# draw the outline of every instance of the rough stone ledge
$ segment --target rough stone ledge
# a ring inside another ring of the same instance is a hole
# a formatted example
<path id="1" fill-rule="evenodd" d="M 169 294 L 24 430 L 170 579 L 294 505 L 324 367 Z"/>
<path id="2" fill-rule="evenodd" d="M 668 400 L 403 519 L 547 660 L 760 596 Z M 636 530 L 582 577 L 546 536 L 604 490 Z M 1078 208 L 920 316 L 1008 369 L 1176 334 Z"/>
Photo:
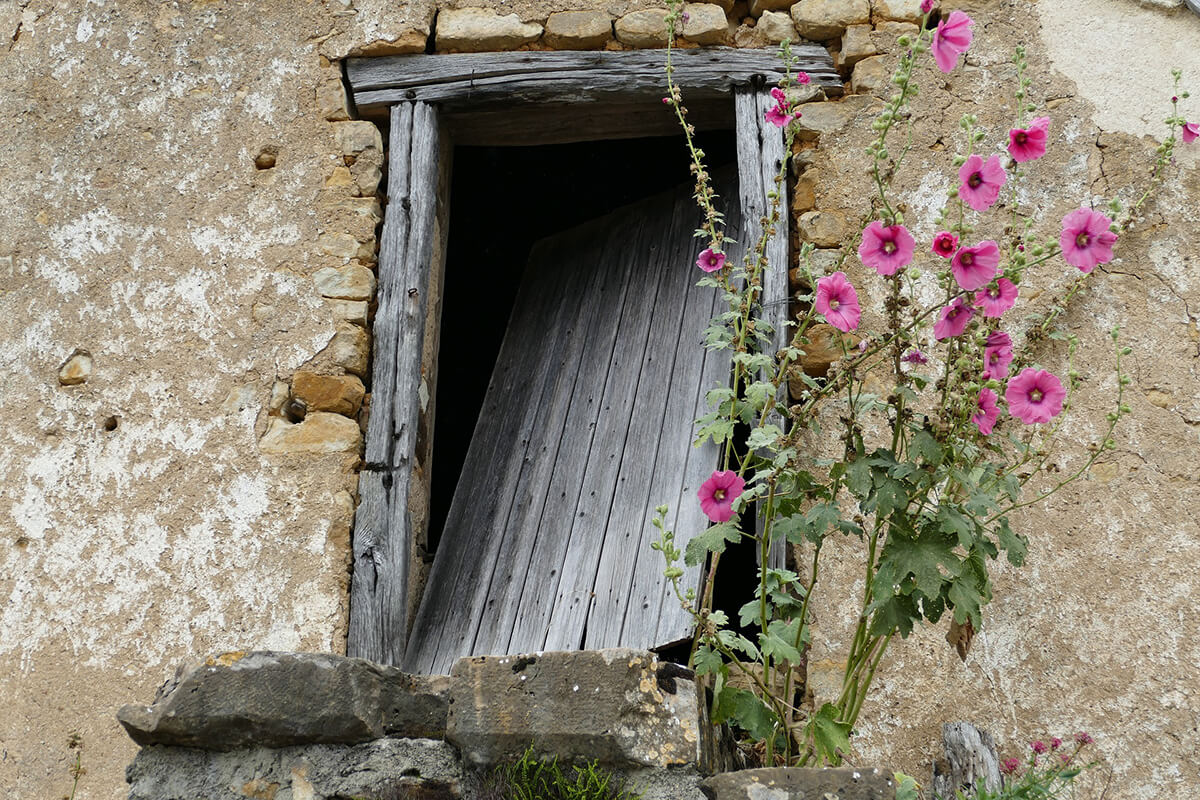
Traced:
<path id="1" fill-rule="evenodd" d="M 232 750 L 251 746 L 280 747 L 303 744 L 360 743 L 388 736 L 440 739 L 444 736 L 448 703 L 446 676 L 415 676 L 367 661 L 326 654 L 262 652 L 230 654 L 181 668 L 150 706 L 126 705 L 116 715 L 133 740 L 142 746 L 166 745 L 217 750 Z"/>
<path id="2" fill-rule="evenodd" d="M 891 771 L 868 768 L 809 769 L 801 768 L 765 768 L 718 775 L 701 782 L 701 788 L 708 800 L 829 800 L 895 800 L 895 784 Z"/>
<path id="3" fill-rule="evenodd" d="M 357 797 L 418 797 L 422 800 L 454 800 L 464 797 L 463 776 L 455 751 L 444 742 L 425 739 L 379 739 L 368 743 L 352 745 L 314 745 L 273 749 L 258 747 L 222 752 L 189 748 L 152 746 L 143 748 L 126 771 L 130 800 L 245 800 L 249 798 L 291 798 L 295 800 L 341 800 Z"/>

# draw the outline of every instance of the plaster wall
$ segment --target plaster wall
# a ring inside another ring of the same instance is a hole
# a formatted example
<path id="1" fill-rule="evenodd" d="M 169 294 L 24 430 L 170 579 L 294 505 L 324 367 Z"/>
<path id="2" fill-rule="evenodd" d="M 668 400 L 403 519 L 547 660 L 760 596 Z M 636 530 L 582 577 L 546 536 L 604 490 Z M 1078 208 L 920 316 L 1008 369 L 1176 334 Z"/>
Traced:
<path id="1" fill-rule="evenodd" d="M 0 416 L 0 793 L 17 799 L 69 793 L 67 735 L 78 730 L 85 747 L 78 798 L 120 798 L 134 747 L 115 722 L 117 706 L 149 696 L 179 662 L 230 649 L 343 651 L 356 452 L 272 453 L 261 449 L 278 386 L 301 367 L 341 376 L 347 359 L 332 343 L 353 324 L 314 289 L 314 273 L 364 260 L 374 231 L 359 171 L 347 180 L 337 60 L 349 53 L 421 52 L 434 23 L 432 3 L 375 0 L 272 3 L 0 0 L 0 203 Z M 1012 742 L 1047 731 L 1090 728 L 1133 798 L 1174 798 L 1199 787 L 1197 649 L 1185 633 L 1200 626 L 1191 598 L 1200 591 L 1197 480 L 1197 253 L 1200 168 L 1193 153 L 1179 157 L 1182 176 L 1093 293 L 1072 311 L 1087 364 L 1107 364 L 1103 333 L 1122 319 L 1135 354 L 1134 412 L 1112 457 L 1021 523 L 1035 538 L 1029 566 L 998 579 L 996 603 L 965 667 L 934 631 L 899 645 L 874 705 L 865 709 L 859 759 L 922 774 L 943 721 L 970 718 Z M 1117 0 L 997 0 L 966 5 L 981 22 L 967 75 L 927 82 L 926 107 L 953 122 L 967 105 L 1000 129 L 999 85 L 976 86 L 972 67 L 1005 64 L 1013 43 L 1026 41 L 1061 133 L 1082 154 L 1060 162 L 1062 191 L 1032 198 L 1058 214 L 1136 178 L 1153 149 L 1154 102 L 1173 63 L 1200 79 L 1200 18 Z M 859 210 L 866 180 L 855 162 L 867 130 L 825 138 L 818 208 Z M 76 347 L 92 353 L 93 373 L 83 385 L 62 386 L 55 373 Z M 590 3 L 563 1 L 514 5 L 525 22 Z M 1110 392 L 1099 377 L 1080 405 L 1101 410 Z M 1082 414 L 1068 433 L 1085 443 L 1095 428 Z M 1146 56 L 1165 44 L 1178 48 L 1161 65 Z M 911 197 L 914 206 L 945 187 L 930 184 Z M 1061 452 L 1064 470 L 1083 456 L 1079 447 Z M 255 158 L 274 150 L 275 166 L 260 169 Z M 653 4 L 619 4 L 613 15 Z M 915 217 L 929 232 L 933 210 Z"/>

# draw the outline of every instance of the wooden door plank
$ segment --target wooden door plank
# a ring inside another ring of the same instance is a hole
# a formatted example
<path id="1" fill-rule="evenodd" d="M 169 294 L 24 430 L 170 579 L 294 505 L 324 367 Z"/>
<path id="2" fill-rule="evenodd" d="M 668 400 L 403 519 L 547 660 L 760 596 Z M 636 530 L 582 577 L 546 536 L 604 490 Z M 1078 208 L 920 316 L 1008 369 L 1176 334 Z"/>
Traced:
<path id="1" fill-rule="evenodd" d="M 663 94 L 665 57 L 661 50 L 630 51 L 526 52 L 436 55 L 419 54 L 348 60 L 347 73 L 358 110 L 368 112 L 378 105 L 414 100 L 480 108 L 519 102 L 539 103 L 556 102 L 656 100 Z M 768 85 L 777 83 L 784 71 L 775 52 L 732 48 L 700 48 L 673 52 L 676 82 L 689 94 L 689 100 L 716 97 L 729 92 L 732 87 L 763 79 Z M 799 69 L 805 70 L 829 94 L 841 94 L 843 85 L 827 51 L 818 44 L 796 44 L 791 47 Z"/>
<path id="2" fill-rule="evenodd" d="M 522 652 L 544 649 L 548 629 L 574 517 L 585 489 L 583 481 L 601 407 L 610 358 L 616 341 L 621 310 L 628 290 L 632 259 L 628 258 L 621 243 L 608 236 L 598 251 L 592 250 L 589 256 L 597 261 L 593 267 L 601 274 L 601 281 L 583 304 L 594 310 L 580 359 L 581 367 L 570 402 L 562 439 L 557 448 L 553 473 L 540 519 L 536 522 L 537 537 L 530 558 L 529 577 L 523 582 L 521 598 L 514 608 L 516 615 L 508 652 Z"/>
<path id="3" fill-rule="evenodd" d="M 372 376 L 372 412 L 366 439 L 365 468 L 360 477 L 361 499 L 355 522 L 347 653 L 388 664 L 399 664 L 403 657 L 407 627 L 407 584 L 412 533 L 408 510 L 410 472 L 413 466 L 418 424 L 422 350 L 433 249 L 438 178 L 439 131 L 436 109 L 425 103 L 401 103 L 393 110 L 390 127 L 389 182 L 389 210 L 383 233 L 375 333 L 376 351 Z"/>
<path id="4" fill-rule="evenodd" d="M 790 216 L 786 179 L 777 187 L 775 181 L 784 157 L 783 130 L 766 121 L 764 113 L 775 104 L 767 90 L 739 86 L 735 91 L 735 127 L 737 139 L 740 195 L 743 213 L 744 245 L 753 249 L 763 234 L 763 224 L 770 212 L 772 193 L 778 192 L 780 218 L 767 240 L 764 252 L 763 289 L 760 301 L 762 307 L 761 318 L 773 327 L 770 349 L 775 353 L 784 347 L 788 336 L 785 324 L 788 318 L 788 220 Z M 769 551 L 769 567 L 783 569 L 786 562 L 786 547 L 782 541 L 776 541 Z M 785 423 L 781 415 L 772 413 L 769 422 L 783 428 Z M 755 520 L 756 528 L 764 523 L 759 515 Z"/>
<path id="5" fill-rule="evenodd" d="M 552 319 L 540 318 L 519 307 L 513 315 L 524 314 L 525 324 L 537 329 L 549 348 L 537 368 L 543 370 L 540 396 L 532 400 L 527 414 L 533 420 L 511 510 L 504 527 L 488 595 L 471 653 L 508 653 L 514 628 L 521 611 L 520 601 L 530 568 L 538 559 L 539 526 L 556 467 L 556 460 L 582 361 L 582 355 L 597 307 L 584 301 L 593 294 L 603 272 L 579 261 L 582 254 L 577 242 L 597 236 L 603 229 L 603 220 L 574 229 L 570 237 L 553 237 L 539 243 L 531 254 L 526 281 L 554 292 L 555 285 L 559 296 L 558 315 Z"/>
<path id="6" fill-rule="evenodd" d="M 627 457 L 623 458 L 599 562 L 592 607 L 587 617 L 586 649 L 621 646 L 646 647 L 654 633 L 654 625 L 644 635 L 634 632 L 622 637 L 627 605 L 638 568 L 645 561 L 660 561 L 660 557 L 649 547 L 654 529 L 650 524 L 654 507 L 662 501 L 653 494 L 665 478 L 680 475 L 691 442 L 684 441 L 691 428 L 690 411 L 694 402 L 695 386 L 674 384 L 676 359 L 694 358 L 698 367 L 704 355 L 692 335 L 698 328 L 688 322 L 688 310 L 701 302 L 693 285 L 701 273 L 691 268 L 692 234 L 700 214 L 690 196 L 675 196 L 669 228 L 665 232 L 663 252 L 655 264 L 659 279 L 656 308 L 648 340 L 656 346 L 645 349 L 628 436 Z M 686 393 L 688 400 L 686 409 L 680 407 L 677 399 Z M 680 339 L 687 341 L 686 351 L 680 352 Z M 708 301 L 711 289 L 703 290 L 703 301 Z M 629 635 L 634 636 L 638 643 L 630 644 Z"/>
<path id="7" fill-rule="evenodd" d="M 506 331 L 461 473 L 427 585 L 414 625 L 404 669 L 422 673 L 445 672 L 458 656 L 470 653 L 488 596 L 520 465 L 525 457 L 533 422 L 529 399 L 537 388 L 531 380 L 529 365 L 551 364 L 554 342 L 535 326 L 527 324 Z M 556 319 L 565 273 L 559 273 L 541 285 L 523 281 L 515 307 L 530 309 L 525 320 Z"/>

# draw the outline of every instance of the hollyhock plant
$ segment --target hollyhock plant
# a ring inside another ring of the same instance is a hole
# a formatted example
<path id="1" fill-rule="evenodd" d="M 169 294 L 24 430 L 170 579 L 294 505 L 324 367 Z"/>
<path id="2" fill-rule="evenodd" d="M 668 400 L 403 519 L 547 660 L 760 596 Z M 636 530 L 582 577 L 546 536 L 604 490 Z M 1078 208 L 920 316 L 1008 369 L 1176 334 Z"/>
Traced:
<path id="1" fill-rule="evenodd" d="M 728 522 L 733 516 L 732 503 L 744 492 L 745 482 L 734 470 L 716 471 L 702 484 L 697 492 L 703 513 L 713 522 L 721 523 Z"/>
<path id="2" fill-rule="evenodd" d="M 1011 414 L 1025 424 L 1047 423 L 1061 412 L 1066 395 L 1066 391 L 1058 377 L 1048 371 L 1025 368 L 1021 373 L 1009 381 L 1005 393 L 1005 399 Z"/>
<path id="3" fill-rule="evenodd" d="M 1185 144 L 1189 144 L 1196 140 L 1200 135 L 1200 123 L 1185 123 L 1182 127 L 1182 139 Z"/>
<path id="4" fill-rule="evenodd" d="M 980 392 L 977 402 L 977 412 L 971 416 L 971 420 L 977 427 L 981 434 L 986 436 L 991 434 L 1000 412 L 997 403 L 998 397 L 995 392 L 987 388 L 983 388 Z"/>
<path id="5" fill-rule="evenodd" d="M 828 324 L 843 332 L 848 332 L 857 328 L 862 314 L 855 289 L 848 281 L 844 273 L 839 271 L 818 281 L 815 303 L 815 310 L 824 316 Z"/>
<path id="6" fill-rule="evenodd" d="M 915 240 L 904 225 L 893 225 L 885 228 L 879 220 L 874 220 L 864 229 L 861 243 L 858 249 L 860 259 L 864 265 L 872 267 L 882 276 L 891 276 L 912 261 L 915 250 Z"/>
<path id="7" fill-rule="evenodd" d="M 1118 236 L 1109 229 L 1113 221 L 1102 213 L 1086 208 L 1080 208 L 1065 215 L 1059 242 L 1065 261 L 1085 273 L 1090 273 L 1096 265 L 1106 263 L 1112 260 L 1112 248 Z"/>
<path id="8" fill-rule="evenodd" d="M 932 52 L 938 68 L 944 73 L 949 73 L 955 68 L 959 55 L 966 52 L 970 46 L 973 36 L 971 29 L 975 22 L 964 12 L 955 9 L 946 19 L 940 20 L 932 38 Z"/>
<path id="9" fill-rule="evenodd" d="M 958 172 L 960 180 L 959 195 L 966 204 L 977 212 L 984 212 L 998 201 L 1000 188 L 1005 185 L 1007 177 L 998 156 L 993 154 L 985 161 L 980 155 L 970 155 Z"/>
<path id="10" fill-rule="evenodd" d="M 1014 306 L 1018 295 L 1018 289 L 1014 283 L 1006 278 L 999 278 L 996 282 L 976 294 L 974 300 L 974 305 L 981 309 L 985 317 L 992 318 L 998 318 Z"/>
<path id="11" fill-rule="evenodd" d="M 974 314 L 973 309 L 965 303 L 961 297 L 956 297 L 951 304 L 941 310 L 938 321 L 934 324 L 934 335 L 938 341 L 958 336 L 964 332 L 969 321 Z"/>
<path id="12" fill-rule="evenodd" d="M 1003 331 L 994 331 L 986 338 L 984 353 L 984 369 L 983 376 L 985 380 L 1001 380 L 1007 377 L 1009 367 L 1014 357 L 1011 337 Z"/>
<path id="13" fill-rule="evenodd" d="M 935 235 L 932 243 L 931 250 L 934 254 L 944 258 L 952 258 L 958 248 L 959 242 L 959 238 L 953 233 L 942 231 Z"/>
<path id="14" fill-rule="evenodd" d="M 724 265 L 726 260 L 726 255 L 722 252 L 707 248 L 698 257 L 696 264 L 700 269 L 708 273 L 714 272 L 721 269 Z"/>
<path id="15" fill-rule="evenodd" d="M 972 291 L 987 285 L 995 276 L 999 263 L 1000 254 L 996 241 L 986 240 L 973 247 L 963 247 L 956 252 L 952 260 L 951 267 L 955 280 L 963 290 Z"/>
<path id="16" fill-rule="evenodd" d="M 786 95 L 782 89 L 776 87 L 771 89 L 770 94 L 777 104 L 764 113 L 764 119 L 777 127 L 783 128 L 793 119 L 800 115 L 793 113 L 789 113 Z"/>
<path id="17" fill-rule="evenodd" d="M 1015 162 L 1022 163 L 1038 159 L 1046 153 L 1048 117 L 1037 117 L 1027 129 L 1017 128 L 1010 129 L 1008 151 Z"/>
<path id="18" fill-rule="evenodd" d="M 923 365 L 928 363 L 928 358 L 918 349 L 911 349 L 904 354 L 901 359 L 903 362 Z"/>

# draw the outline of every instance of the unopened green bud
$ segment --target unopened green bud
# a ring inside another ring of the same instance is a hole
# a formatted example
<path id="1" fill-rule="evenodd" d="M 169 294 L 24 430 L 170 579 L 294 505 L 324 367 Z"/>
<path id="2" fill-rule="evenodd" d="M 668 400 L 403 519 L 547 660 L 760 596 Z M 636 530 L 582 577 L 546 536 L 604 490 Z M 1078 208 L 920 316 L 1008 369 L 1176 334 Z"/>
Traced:
<path id="1" fill-rule="evenodd" d="M 1127 346 L 1121 349 L 1121 354 L 1124 355 L 1130 355 L 1132 352 L 1132 348 Z"/>

